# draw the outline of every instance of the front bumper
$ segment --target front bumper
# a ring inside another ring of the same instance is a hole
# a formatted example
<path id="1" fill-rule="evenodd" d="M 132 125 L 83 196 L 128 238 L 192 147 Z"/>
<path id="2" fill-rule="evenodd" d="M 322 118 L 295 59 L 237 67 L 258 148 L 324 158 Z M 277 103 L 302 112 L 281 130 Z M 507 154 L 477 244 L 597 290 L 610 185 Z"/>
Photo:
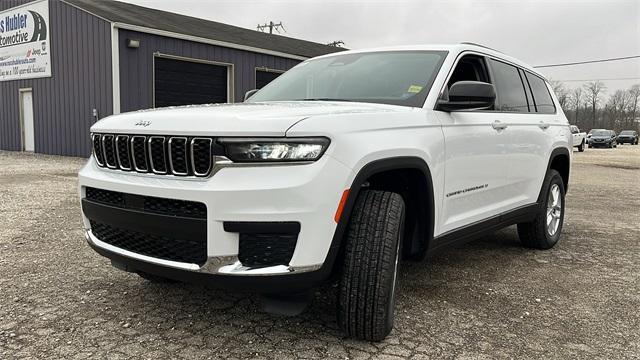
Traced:
<path id="1" fill-rule="evenodd" d="M 239 290 L 247 290 L 264 294 L 293 294 L 306 291 L 325 281 L 330 275 L 329 269 L 322 268 L 314 271 L 273 274 L 269 276 L 238 276 L 220 273 L 216 274 L 194 270 L 183 269 L 176 267 L 160 265 L 153 261 L 145 261 L 136 256 L 127 256 L 117 249 L 113 251 L 89 241 L 89 245 L 99 254 L 111 260 L 113 265 L 122 270 L 133 272 L 143 272 L 179 281 L 199 284 L 221 288 Z"/>
<path id="2" fill-rule="evenodd" d="M 102 241 L 91 231 L 91 224 L 84 209 L 83 214 L 86 241 L 99 253 L 110 258 L 120 264 L 125 263 L 134 271 L 161 273 L 169 272 L 167 276 L 187 281 L 186 277 L 199 278 L 209 276 L 211 280 L 223 278 L 255 278 L 259 281 L 270 283 L 261 277 L 286 277 L 308 273 L 311 278 L 327 276 L 327 270 L 333 265 L 324 263 L 330 253 L 337 245 L 332 242 L 336 226 L 334 215 L 343 191 L 350 186 L 351 169 L 327 155 L 313 164 L 299 165 L 225 167 L 208 179 L 193 179 L 163 175 L 141 174 L 98 168 L 92 158 L 79 173 L 80 198 L 84 200 L 86 187 L 139 195 L 201 202 L 207 206 L 206 222 L 207 260 L 204 264 L 178 262 L 144 255 L 117 247 Z M 300 230 L 294 252 L 289 263 L 271 266 L 251 267 L 244 266 L 238 259 L 239 233 L 225 231 L 224 222 L 296 222 L 300 224 Z"/>

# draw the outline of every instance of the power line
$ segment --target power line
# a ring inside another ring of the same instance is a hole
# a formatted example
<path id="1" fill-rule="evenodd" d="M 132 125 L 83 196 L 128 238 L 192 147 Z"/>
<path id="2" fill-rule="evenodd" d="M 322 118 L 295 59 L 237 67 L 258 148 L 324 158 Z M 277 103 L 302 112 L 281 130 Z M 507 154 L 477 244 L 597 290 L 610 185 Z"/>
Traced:
<path id="1" fill-rule="evenodd" d="M 598 81 L 607 81 L 628 80 L 640 80 L 640 77 L 628 77 L 624 78 L 609 78 L 589 79 L 580 79 L 560 80 L 553 79 L 551 80 L 562 82 L 577 82 Z"/>
<path id="2" fill-rule="evenodd" d="M 635 55 L 631 56 L 613 58 L 601 59 L 576 62 L 564 63 L 544 65 L 532 66 L 535 68 L 545 68 L 552 67 L 569 66 L 587 64 L 594 63 L 598 63 L 614 61 L 625 60 L 637 58 L 640 58 L 640 55 Z"/>

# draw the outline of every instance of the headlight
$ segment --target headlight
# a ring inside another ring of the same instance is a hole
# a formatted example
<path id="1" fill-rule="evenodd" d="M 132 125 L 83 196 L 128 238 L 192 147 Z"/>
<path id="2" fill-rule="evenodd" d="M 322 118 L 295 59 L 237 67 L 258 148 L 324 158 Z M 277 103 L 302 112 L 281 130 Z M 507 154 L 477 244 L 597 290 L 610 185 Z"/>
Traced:
<path id="1" fill-rule="evenodd" d="M 315 138 L 219 138 L 218 141 L 225 149 L 225 155 L 231 160 L 235 162 L 281 162 L 304 161 L 314 161 L 319 159 L 325 151 L 330 142 L 328 138 L 320 137 Z"/>

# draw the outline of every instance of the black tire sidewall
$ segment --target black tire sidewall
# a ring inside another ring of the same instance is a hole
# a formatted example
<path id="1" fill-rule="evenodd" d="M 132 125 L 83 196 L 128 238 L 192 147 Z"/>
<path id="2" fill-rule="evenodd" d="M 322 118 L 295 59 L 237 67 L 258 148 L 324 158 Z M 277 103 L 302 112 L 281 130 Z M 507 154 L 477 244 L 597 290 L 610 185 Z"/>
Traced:
<path id="1" fill-rule="evenodd" d="M 395 307 L 395 285 L 398 280 L 398 270 L 402 247 L 406 209 L 403 199 L 399 194 L 380 190 L 361 190 L 350 218 L 346 238 L 345 249 L 338 291 L 338 323 L 347 336 L 370 341 L 379 341 L 385 338 L 393 328 Z M 373 231 L 363 225 L 385 224 Z M 392 211 L 398 219 L 392 223 L 387 222 Z M 389 265 L 380 268 L 385 263 Z"/>
<path id="2" fill-rule="evenodd" d="M 402 253 L 403 243 L 403 232 L 405 224 L 405 218 L 406 208 L 403 207 L 401 213 L 399 228 L 400 229 L 396 237 L 396 242 L 394 249 L 393 258 L 396 264 L 394 266 L 388 295 L 389 296 L 386 325 L 389 331 L 392 329 L 395 318 L 396 290 L 395 292 L 398 281 L 398 274 L 400 259 Z"/>

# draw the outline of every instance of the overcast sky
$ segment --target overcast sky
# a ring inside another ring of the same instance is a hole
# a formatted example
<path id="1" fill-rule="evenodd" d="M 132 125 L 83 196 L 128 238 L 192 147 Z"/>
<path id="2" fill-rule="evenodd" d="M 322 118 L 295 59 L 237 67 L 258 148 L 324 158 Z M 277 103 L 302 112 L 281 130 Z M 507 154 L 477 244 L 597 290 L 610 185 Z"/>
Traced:
<path id="1" fill-rule="evenodd" d="M 346 47 L 354 49 L 407 44 L 455 43 L 463 41 L 477 42 L 497 49 L 533 65 L 540 65 L 629 56 L 640 55 L 640 0 L 475 0 L 424 1 L 394 0 L 381 1 L 273 0 L 250 1 L 230 0 L 120 0 L 136 4 L 203 18 L 252 29 L 260 23 L 282 21 L 286 30 L 284 35 L 322 43 L 343 40 Z M 581 80 L 635 78 L 628 80 L 605 80 L 609 93 L 640 83 L 640 59 L 595 64 L 539 69 L 548 78 L 556 80 Z M 567 87 L 580 86 L 583 82 L 567 81 Z"/>

